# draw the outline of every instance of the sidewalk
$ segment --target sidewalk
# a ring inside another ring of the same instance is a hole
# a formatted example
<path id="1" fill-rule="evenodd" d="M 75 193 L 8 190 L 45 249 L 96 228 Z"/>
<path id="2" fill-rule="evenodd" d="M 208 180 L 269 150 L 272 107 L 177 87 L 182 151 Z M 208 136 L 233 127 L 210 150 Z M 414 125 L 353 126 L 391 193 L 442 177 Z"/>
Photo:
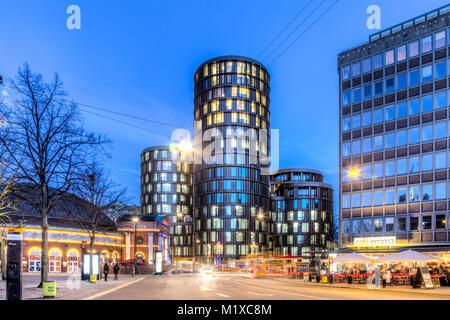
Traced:
<path id="1" fill-rule="evenodd" d="M 56 281 L 56 298 L 45 300 L 52 300 L 56 299 L 61 300 L 80 300 L 87 299 L 94 296 L 101 298 L 101 293 L 108 291 L 113 291 L 119 287 L 124 287 L 147 278 L 147 275 L 137 275 L 133 277 L 129 275 L 119 275 L 119 280 L 114 280 L 114 274 L 112 277 L 108 277 L 108 281 L 106 282 L 102 279 L 98 280 L 97 283 L 90 283 L 86 281 L 81 281 L 78 276 L 78 280 L 75 276 L 67 274 L 60 274 L 58 275 L 49 275 L 49 281 Z M 40 276 L 33 274 L 24 274 L 22 281 L 23 288 L 22 290 L 23 300 L 36 300 L 43 299 L 43 288 L 37 288 L 40 280 Z M 6 300 L 6 281 L 0 280 L 0 300 Z M 120 300 L 122 298 L 118 297 L 116 298 Z"/>
<path id="2" fill-rule="evenodd" d="M 339 288 L 371 290 L 395 291 L 398 292 L 415 293 L 441 295 L 450 296 L 450 287 L 436 287 L 432 289 L 426 289 L 423 287 L 419 289 L 413 289 L 410 285 L 396 286 L 391 286 L 376 288 L 374 285 L 373 288 L 369 288 L 366 284 L 358 284 L 338 283 L 332 283 L 334 284 L 326 283 L 320 283 L 294 279 L 278 279 L 284 281 L 297 281 L 302 284 L 307 286 L 320 287 L 330 287 Z"/>

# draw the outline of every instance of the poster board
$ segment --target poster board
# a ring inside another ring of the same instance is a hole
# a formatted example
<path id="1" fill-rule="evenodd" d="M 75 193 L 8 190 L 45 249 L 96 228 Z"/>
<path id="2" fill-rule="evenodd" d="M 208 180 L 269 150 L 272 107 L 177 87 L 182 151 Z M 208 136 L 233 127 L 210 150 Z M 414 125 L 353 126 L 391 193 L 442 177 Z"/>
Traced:
<path id="1" fill-rule="evenodd" d="M 433 289 L 434 287 L 428 268 L 424 267 L 419 267 L 417 270 L 416 276 L 414 280 L 414 283 L 413 288 L 421 288 L 422 282 L 423 282 L 426 289 Z"/>

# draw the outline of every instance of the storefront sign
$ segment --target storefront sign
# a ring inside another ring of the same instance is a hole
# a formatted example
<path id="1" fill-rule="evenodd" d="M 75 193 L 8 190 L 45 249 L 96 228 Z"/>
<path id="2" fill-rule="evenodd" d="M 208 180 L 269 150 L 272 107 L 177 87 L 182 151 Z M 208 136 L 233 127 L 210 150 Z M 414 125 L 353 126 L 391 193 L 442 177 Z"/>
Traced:
<path id="1" fill-rule="evenodd" d="M 381 237 L 362 237 L 354 238 L 354 246 L 357 247 L 378 247 L 395 246 L 396 244 L 396 237 L 394 236 L 385 236 Z"/>
<path id="2" fill-rule="evenodd" d="M 22 300 L 22 230 L 18 229 L 9 229 L 7 235 L 7 263 L 6 296 L 6 300 Z"/>

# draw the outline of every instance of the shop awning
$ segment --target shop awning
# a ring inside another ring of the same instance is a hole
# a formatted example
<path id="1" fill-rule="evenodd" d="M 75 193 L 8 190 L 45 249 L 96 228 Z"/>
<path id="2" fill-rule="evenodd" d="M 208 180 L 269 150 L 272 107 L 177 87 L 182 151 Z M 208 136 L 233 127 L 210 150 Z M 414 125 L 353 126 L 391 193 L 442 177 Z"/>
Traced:
<path id="1" fill-rule="evenodd" d="M 333 262 L 336 263 L 365 263 L 370 262 L 372 261 L 368 258 L 360 254 L 356 253 L 348 253 L 350 254 L 345 254 L 337 257 L 333 259 Z"/>
<path id="2" fill-rule="evenodd" d="M 408 261 L 412 262 L 417 261 L 430 261 L 437 260 L 441 259 L 430 255 L 419 252 L 410 249 L 408 250 L 397 253 L 392 254 L 378 259 L 378 261 L 387 262 L 408 262 Z"/>

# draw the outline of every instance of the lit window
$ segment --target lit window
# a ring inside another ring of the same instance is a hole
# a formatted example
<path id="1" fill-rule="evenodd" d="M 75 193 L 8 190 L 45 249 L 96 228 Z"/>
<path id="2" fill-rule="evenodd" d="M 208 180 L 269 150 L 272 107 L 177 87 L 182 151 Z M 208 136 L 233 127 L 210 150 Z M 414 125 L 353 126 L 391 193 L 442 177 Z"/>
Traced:
<path id="1" fill-rule="evenodd" d="M 406 45 L 403 45 L 397 48 L 397 60 L 398 62 L 402 61 L 406 59 Z"/>
<path id="2" fill-rule="evenodd" d="M 385 62 L 386 66 L 394 63 L 394 50 L 390 50 L 385 53 Z"/>
<path id="3" fill-rule="evenodd" d="M 419 52 L 419 46 L 418 41 L 414 41 L 414 42 L 409 43 L 409 58 L 417 56 Z"/>
<path id="4" fill-rule="evenodd" d="M 435 34 L 435 48 L 437 49 L 445 46 L 446 41 L 446 34 L 445 30 Z"/>
<path id="5" fill-rule="evenodd" d="M 424 53 L 428 52 L 432 50 L 432 39 L 431 34 L 430 36 L 423 38 L 422 39 L 422 53 Z"/>

